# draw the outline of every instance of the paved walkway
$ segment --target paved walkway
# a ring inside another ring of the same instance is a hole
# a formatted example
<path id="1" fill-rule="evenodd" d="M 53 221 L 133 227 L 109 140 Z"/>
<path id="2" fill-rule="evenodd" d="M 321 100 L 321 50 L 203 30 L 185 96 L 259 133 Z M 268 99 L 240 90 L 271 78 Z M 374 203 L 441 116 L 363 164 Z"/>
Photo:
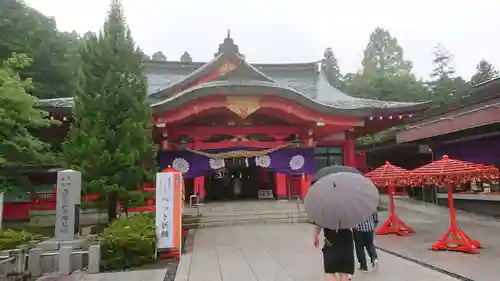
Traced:
<path id="1" fill-rule="evenodd" d="M 272 225 L 248 225 L 201 229 L 196 232 L 193 253 L 183 255 L 177 272 L 176 281 L 272 281 L 304 281 L 323 280 L 321 251 L 312 247 L 311 242 L 312 225 L 307 224 L 276 224 Z M 373 281 L 414 281 L 431 280 L 435 281 L 456 280 L 456 279 L 388 254 L 381 253 L 381 261 L 379 269 L 375 272 L 367 273 L 357 272 L 353 280 L 358 281 L 368 280 Z"/>
<path id="2" fill-rule="evenodd" d="M 498 266 L 500 251 L 499 237 L 500 233 L 500 223 L 497 219 L 481 215 L 477 215 L 457 210 L 457 217 L 458 225 L 471 237 L 482 242 L 484 249 L 480 249 L 480 254 L 476 255 L 465 254 L 456 252 L 437 252 L 429 250 L 432 244 L 444 235 L 449 226 L 449 220 L 448 209 L 433 204 L 403 200 L 396 200 L 396 214 L 404 221 L 414 227 L 417 233 L 407 237 L 389 236 L 377 236 L 377 245 L 397 253 L 432 265 L 460 275 L 473 280 L 497 280 L 500 273 Z M 388 216 L 388 212 L 381 212 L 381 220 Z"/>
<path id="3" fill-rule="evenodd" d="M 70 275 L 64 276 L 52 275 L 54 276 L 46 276 L 38 278 L 37 281 L 164 281 L 166 274 L 166 269 L 153 269 L 151 270 L 130 271 L 118 272 L 113 272 L 94 274 L 90 274 L 74 273 Z"/>

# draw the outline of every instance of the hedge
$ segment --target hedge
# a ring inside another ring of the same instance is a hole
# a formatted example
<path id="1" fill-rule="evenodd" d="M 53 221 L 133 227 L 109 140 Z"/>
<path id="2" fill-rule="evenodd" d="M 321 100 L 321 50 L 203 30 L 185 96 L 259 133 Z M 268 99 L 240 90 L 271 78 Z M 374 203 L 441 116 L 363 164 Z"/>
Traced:
<path id="1" fill-rule="evenodd" d="M 39 240 L 43 239 L 42 235 L 37 234 L 29 232 L 24 230 L 4 229 L 0 229 L 0 250 L 14 249 L 18 246 L 24 245 L 29 243 L 30 241 Z"/>
<path id="2" fill-rule="evenodd" d="M 104 231 L 100 238 L 101 252 L 101 265 L 104 270 L 122 269 L 140 266 L 149 263 L 154 262 L 156 247 L 155 242 L 156 238 L 155 229 L 155 220 L 154 213 L 149 213 L 145 214 L 138 214 L 127 217 L 120 218 L 109 225 Z"/>

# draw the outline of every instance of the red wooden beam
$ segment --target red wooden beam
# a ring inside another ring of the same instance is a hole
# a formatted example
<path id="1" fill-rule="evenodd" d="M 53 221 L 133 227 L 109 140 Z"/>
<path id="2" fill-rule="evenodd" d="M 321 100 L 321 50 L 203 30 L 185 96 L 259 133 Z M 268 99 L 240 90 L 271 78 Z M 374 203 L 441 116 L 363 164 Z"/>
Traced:
<path id="1" fill-rule="evenodd" d="M 287 120 L 287 116 L 294 116 L 306 121 L 316 123 L 321 122 L 327 125 L 348 126 L 350 127 L 361 126 L 365 123 L 361 118 L 349 116 L 344 116 L 337 114 L 325 114 L 316 112 L 293 101 L 281 98 L 266 96 L 262 96 L 259 101 L 260 109 L 255 114 L 262 110 L 270 109 L 272 113 L 280 119 Z M 226 108 L 226 96 L 212 96 L 210 97 L 202 98 L 189 102 L 178 108 L 164 113 L 157 114 L 158 117 L 156 125 L 161 123 L 170 124 L 181 121 L 195 115 L 202 117 L 204 113 L 214 109 Z"/>
<path id="2" fill-rule="evenodd" d="M 249 147 L 265 149 L 269 148 L 273 148 L 279 145 L 277 142 L 269 142 L 249 141 L 224 141 L 218 142 L 213 143 L 207 142 L 197 142 L 195 148 L 193 143 L 188 143 L 186 146 L 187 148 L 199 150 L 204 149 L 218 149 L 234 147 Z"/>
<path id="3" fill-rule="evenodd" d="M 167 131 L 169 139 L 175 139 L 178 137 L 183 136 L 195 137 L 199 139 L 204 139 L 214 135 L 225 134 L 235 136 L 246 136 L 254 134 L 263 134 L 271 136 L 279 135 L 302 134 L 306 134 L 309 128 L 307 127 L 285 126 L 256 126 L 242 127 L 236 126 L 214 127 L 206 127 L 199 126 L 195 127 L 168 127 L 159 131 Z"/>

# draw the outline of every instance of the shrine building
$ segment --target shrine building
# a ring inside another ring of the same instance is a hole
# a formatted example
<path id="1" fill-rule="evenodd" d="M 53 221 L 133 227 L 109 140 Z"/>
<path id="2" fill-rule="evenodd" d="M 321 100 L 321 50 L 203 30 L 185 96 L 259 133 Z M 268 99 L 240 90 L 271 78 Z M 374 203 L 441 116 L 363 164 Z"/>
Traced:
<path id="1" fill-rule="evenodd" d="M 159 149 L 157 162 L 160 170 L 172 167 L 184 173 L 186 195 L 197 193 L 202 200 L 213 200 L 248 198 L 290 198 L 305 195 L 310 176 L 321 167 L 337 164 L 363 168 L 363 155 L 356 154 L 355 144 L 356 138 L 386 129 L 403 122 L 414 113 L 426 110 L 430 104 L 372 100 L 352 97 L 333 87 L 328 81 L 319 61 L 307 63 L 273 64 L 252 64 L 247 61 L 229 34 L 220 45 L 212 61 L 204 63 L 197 62 L 149 61 L 147 67 L 149 102 L 153 111 L 154 132 L 153 137 Z M 51 129 L 54 135 L 64 134 L 71 120 L 72 98 L 41 100 L 42 106 L 55 118 L 63 122 L 63 126 Z"/>

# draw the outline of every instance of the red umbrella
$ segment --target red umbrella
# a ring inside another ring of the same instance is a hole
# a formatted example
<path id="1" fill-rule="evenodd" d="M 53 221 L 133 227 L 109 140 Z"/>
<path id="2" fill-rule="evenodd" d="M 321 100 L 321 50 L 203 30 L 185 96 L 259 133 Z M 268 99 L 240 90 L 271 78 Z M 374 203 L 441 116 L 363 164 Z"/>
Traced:
<path id="1" fill-rule="evenodd" d="M 442 238 L 432 245 L 432 250 L 450 250 L 471 253 L 477 253 L 477 250 L 480 246 L 480 242 L 473 240 L 461 229 L 457 226 L 455 212 L 453 196 L 453 188 L 455 184 L 474 180 L 481 181 L 486 181 L 498 178 L 498 169 L 490 166 L 481 165 L 458 160 L 450 159 L 446 154 L 442 159 L 416 169 L 411 172 L 413 178 L 417 181 L 423 184 L 446 184 L 448 188 L 448 195 L 450 218 L 450 228 Z"/>
<path id="2" fill-rule="evenodd" d="M 393 194 L 396 186 L 403 186 L 409 184 L 410 174 L 408 170 L 392 165 L 387 161 L 384 165 L 366 174 L 365 176 L 373 181 L 379 187 L 388 187 L 390 217 L 388 219 L 376 232 L 377 235 L 390 234 L 395 234 L 404 236 L 414 232 L 414 229 L 400 219 L 395 213 L 395 207 Z"/>

